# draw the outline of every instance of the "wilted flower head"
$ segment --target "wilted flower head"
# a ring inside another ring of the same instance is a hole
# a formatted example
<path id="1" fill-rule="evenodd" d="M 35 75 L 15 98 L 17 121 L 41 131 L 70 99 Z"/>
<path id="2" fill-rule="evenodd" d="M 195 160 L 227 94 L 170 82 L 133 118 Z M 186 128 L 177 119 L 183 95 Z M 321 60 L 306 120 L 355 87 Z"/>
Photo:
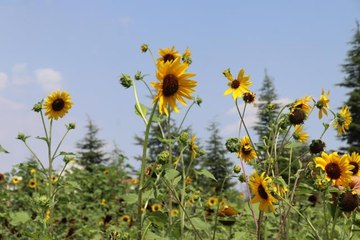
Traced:
<path id="1" fill-rule="evenodd" d="M 250 104 L 255 102 L 255 100 L 256 94 L 250 91 L 247 92 L 246 91 L 243 95 L 243 98 L 244 102 Z"/>
<path id="2" fill-rule="evenodd" d="M 328 98 L 330 91 L 328 91 L 325 95 L 324 89 L 322 89 L 322 92 L 319 100 L 317 101 L 316 106 L 319 110 L 318 116 L 320 120 L 321 118 L 322 120 L 323 114 L 327 115 L 327 109 L 329 109 L 329 103 L 330 99 Z"/>
<path id="3" fill-rule="evenodd" d="M 324 142 L 320 139 L 315 139 L 317 140 L 312 140 L 312 141 L 309 147 L 310 153 L 315 154 L 322 153 L 320 152 L 324 151 L 324 149 L 326 146 L 325 142 Z"/>
<path id="4" fill-rule="evenodd" d="M 147 52 L 148 49 L 148 45 L 146 44 L 142 44 L 141 46 L 141 50 L 143 53 Z"/>

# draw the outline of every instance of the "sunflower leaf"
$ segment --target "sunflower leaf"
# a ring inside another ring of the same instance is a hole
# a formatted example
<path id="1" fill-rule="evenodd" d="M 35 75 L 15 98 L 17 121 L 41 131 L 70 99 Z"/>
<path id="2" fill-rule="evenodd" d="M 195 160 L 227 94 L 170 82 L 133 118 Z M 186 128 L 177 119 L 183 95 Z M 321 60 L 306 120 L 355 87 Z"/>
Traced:
<path id="1" fill-rule="evenodd" d="M 174 169 L 167 169 L 165 174 L 165 178 L 170 181 L 172 180 L 180 174 L 180 172 Z"/>
<path id="2" fill-rule="evenodd" d="M 213 181 L 217 181 L 217 180 L 212 173 L 205 169 L 201 169 L 203 170 L 197 171 L 195 172 L 199 175 L 202 175 L 209 178 L 215 180 Z"/>
<path id="3" fill-rule="evenodd" d="M 0 153 L 4 152 L 5 153 L 9 153 L 7 150 L 0 145 Z"/>
<path id="4" fill-rule="evenodd" d="M 140 103 L 139 104 L 135 104 L 135 113 L 141 117 L 145 117 L 148 111 L 145 105 L 144 105 Z"/>
<path id="5" fill-rule="evenodd" d="M 126 195 L 125 194 L 122 198 L 129 204 L 133 204 L 136 203 L 138 199 L 138 195 L 133 193 L 131 193 Z"/>
<path id="6" fill-rule="evenodd" d="M 14 212 L 16 213 L 11 212 L 10 215 L 10 224 L 14 226 L 18 226 L 25 223 L 31 219 L 29 214 L 28 213 L 24 211 L 19 211 L 21 212 Z"/>

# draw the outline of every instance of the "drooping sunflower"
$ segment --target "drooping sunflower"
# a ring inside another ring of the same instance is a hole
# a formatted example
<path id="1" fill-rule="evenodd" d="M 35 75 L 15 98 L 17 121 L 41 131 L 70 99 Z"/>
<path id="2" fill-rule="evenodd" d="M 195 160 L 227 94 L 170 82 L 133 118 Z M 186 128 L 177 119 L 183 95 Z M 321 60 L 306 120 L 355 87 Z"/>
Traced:
<path id="1" fill-rule="evenodd" d="M 210 207 L 212 207 L 216 206 L 219 202 L 218 198 L 214 197 L 209 197 L 207 201 L 207 205 Z"/>
<path id="2" fill-rule="evenodd" d="M 190 145 L 188 146 L 190 146 L 191 154 L 191 158 L 194 159 L 196 158 L 198 146 L 197 146 L 195 141 L 196 139 L 196 135 L 193 135 L 191 141 Z"/>
<path id="3" fill-rule="evenodd" d="M 244 92 L 243 95 L 243 99 L 245 103 L 250 104 L 255 102 L 256 94 L 254 92 L 248 91 L 249 92 Z"/>
<path id="4" fill-rule="evenodd" d="M 245 72 L 243 68 L 240 70 L 236 79 L 234 79 L 229 69 L 224 70 L 223 74 L 229 81 L 228 86 L 230 87 L 224 93 L 225 96 L 231 93 L 233 97 L 234 101 L 237 97 L 242 97 L 243 93 L 248 92 L 249 92 L 249 88 L 247 88 L 253 84 L 249 81 L 250 77 L 249 75 L 244 76 Z"/>
<path id="5" fill-rule="evenodd" d="M 188 64 L 180 62 L 180 58 L 177 58 L 173 61 L 159 62 L 157 65 L 157 71 L 156 75 L 159 82 L 152 82 L 151 85 L 158 90 L 156 95 L 153 100 L 153 103 L 159 100 L 159 110 L 160 114 L 165 113 L 168 117 L 169 113 L 167 107 L 169 106 L 176 112 L 180 112 L 176 105 L 176 101 L 178 101 L 184 105 L 187 105 L 184 98 L 191 99 L 193 98 L 189 95 L 194 92 L 193 88 L 197 85 L 196 81 L 189 79 L 196 75 L 193 73 L 187 73 Z"/>
<path id="6" fill-rule="evenodd" d="M 69 110 L 72 107 L 73 103 L 71 102 L 71 98 L 69 94 L 64 90 L 65 91 L 56 90 L 58 91 L 53 92 L 46 97 L 48 98 L 45 98 L 44 103 L 45 114 L 49 119 L 53 119 L 57 120 L 58 118 L 62 118 Z"/>
<path id="7" fill-rule="evenodd" d="M 256 151 L 253 148 L 249 137 L 247 136 L 245 136 L 240 142 L 240 147 L 238 155 L 240 158 L 247 162 L 249 162 L 257 157 Z"/>
<path id="8" fill-rule="evenodd" d="M 302 98 L 297 100 L 292 104 L 291 108 L 292 110 L 298 108 L 299 110 L 299 108 L 303 110 L 306 114 L 306 115 L 310 113 L 311 109 L 311 105 L 310 107 L 309 102 L 311 101 L 312 97 L 310 96 L 306 96 Z"/>
<path id="9" fill-rule="evenodd" d="M 350 155 L 351 154 L 346 154 L 344 155 L 347 159 L 350 165 L 354 166 L 354 167 L 351 171 L 353 176 L 359 176 L 360 178 L 360 157 L 359 153 L 354 152 Z"/>
<path id="10" fill-rule="evenodd" d="M 153 212 L 161 211 L 162 209 L 162 205 L 157 203 L 153 204 L 151 206 L 152 213 Z"/>
<path id="11" fill-rule="evenodd" d="M 316 106 L 319 110 L 318 116 L 320 120 L 321 118 L 322 120 L 323 114 L 328 115 L 327 110 L 329 107 L 329 103 L 330 99 L 328 97 L 330 93 L 330 91 L 329 90 L 326 94 L 324 91 L 324 89 L 322 89 L 322 92 L 319 100 L 317 101 Z"/>
<path id="12" fill-rule="evenodd" d="M 172 48 L 169 48 L 159 49 L 159 53 L 160 57 L 157 60 L 158 64 L 160 62 L 171 62 L 175 60 L 176 58 L 180 58 L 181 57 L 180 53 L 176 50 L 175 49 L 174 45 Z"/>
<path id="13" fill-rule="evenodd" d="M 326 174 L 326 180 L 331 182 L 336 185 L 346 187 L 351 181 L 352 170 L 354 166 L 350 164 L 346 156 L 344 154 L 341 158 L 336 151 L 328 155 L 327 153 L 323 152 L 322 152 L 320 157 L 316 157 L 314 160 L 316 167 L 320 167 Z"/>
<path id="14" fill-rule="evenodd" d="M 32 188 L 36 188 L 37 186 L 37 182 L 33 179 L 31 179 L 28 184 L 29 187 Z"/>
<path id="15" fill-rule="evenodd" d="M 129 215 L 125 214 L 121 216 L 119 220 L 121 221 L 119 222 L 124 222 L 128 224 L 129 226 L 131 223 L 131 217 Z"/>
<path id="16" fill-rule="evenodd" d="M 343 134 L 349 129 L 349 125 L 351 124 L 352 120 L 351 112 L 350 111 L 348 107 L 349 106 L 343 106 L 341 110 L 336 115 L 333 126 L 337 131 L 338 135 L 342 135 Z"/>
<path id="17" fill-rule="evenodd" d="M 298 141 L 303 143 L 307 142 L 308 138 L 308 134 L 307 133 L 303 131 L 303 125 L 295 125 L 294 129 L 293 138 Z"/>
<path id="18" fill-rule="evenodd" d="M 251 202 L 254 203 L 258 202 L 260 203 L 259 208 L 261 210 L 268 213 L 269 207 L 272 212 L 274 212 L 274 208 L 273 203 L 276 203 L 277 201 L 272 195 L 268 185 L 271 183 L 271 178 L 267 176 L 265 177 L 264 178 L 265 172 L 264 172 L 259 176 L 257 172 L 256 170 L 253 175 L 250 178 L 249 184 L 252 192 L 255 196 L 251 199 Z"/>

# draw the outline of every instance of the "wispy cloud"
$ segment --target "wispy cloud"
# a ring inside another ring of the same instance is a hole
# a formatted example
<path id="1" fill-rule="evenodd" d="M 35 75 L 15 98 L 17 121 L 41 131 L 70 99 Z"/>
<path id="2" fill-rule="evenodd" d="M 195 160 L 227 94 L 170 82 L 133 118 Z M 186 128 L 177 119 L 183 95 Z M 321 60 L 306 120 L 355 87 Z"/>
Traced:
<path id="1" fill-rule="evenodd" d="M 35 75 L 37 83 L 42 87 L 44 91 L 48 92 L 53 91 L 60 88 L 60 82 L 62 78 L 61 73 L 51 68 L 41 68 L 43 69 L 39 69 L 35 70 Z"/>
<path id="2" fill-rule="evenodd" d="M 25 109 L 25 105 L 21 103 L 10 100 L 6 98 L 0 96 L 0 108 L 3 110 L 21 110 Z M 4 112 L 1 114 L 2 116 L 7 115 L 6 112 Z"/>
<path id="3" fill-rule="evenodd" d="M 31 77 L 28 75 L 27 70 L 27 64 L 25 63 L 17 63 L 19 64 L 15 64 L 12 69 L 12 75 L 11 82 L 16 85 L 22 85 L 26 84 L 31 83 Z"/>
<path id="4" fill-rule="evenodd" d="M 5 89 L 6 86 L 8 81 L 8 77 L 5 73 L 1 72 L 0 73 L 0 91 L 4 89 Z"/>

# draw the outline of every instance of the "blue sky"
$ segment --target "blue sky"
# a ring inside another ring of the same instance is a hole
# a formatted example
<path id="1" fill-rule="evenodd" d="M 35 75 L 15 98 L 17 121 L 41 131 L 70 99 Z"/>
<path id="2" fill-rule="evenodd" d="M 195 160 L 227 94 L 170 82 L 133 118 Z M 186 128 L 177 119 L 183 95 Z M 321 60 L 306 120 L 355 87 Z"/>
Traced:
<path id="1" fill-rule="evenodd" d="M 323 89 L 330 90 L 331 106 L 335 111 L 346 99 L 347 90 L 334 86 L 345 78 L 340 67 L 344 62 L 360 11 L 360 1 L 255 1 L 179 1 L 175 2 L 163 1 L 23 1 L 0 1 L 0 143 L 11 152 L 0 156 L 0 171 L 9 171 L 12 165 L 24 161 L 30 155 L 21 142 L 15 139 L 19 131 L 34 136 L 42 135 L 40 118 L 31 109 L 35 103 L 57 88 L 66 89 L 73 97 L 74 105 L 68 115 L 54 126 L 57 137 L 63 132 L 65 123 L 76 121 L 77 129 L 68 135 L 62 150 L 74 151 L 76 142 L 84 136 L 87 117 L 88 115 L 101 130 L 98 136 L 107 141 L 109 150 L 115 141 L 130 159 L 141 150 L 134 146 L 134 136 L 145 130 L 141 119 L 133 114 L 134 99 L 131 91 L 123 89 L 118 82 L 121 73 L 133 74 L 138 70 L 150 74 L 146 81 L 155 81 L 155 70 L 149 55 L 140 53 L 139 47 L 143 43 L 148 43 L 156 55 L 159 48 L 175 46 L 182 53 L 188 46 L 193 52 L 193 63 L 188 70 L 197 74 L 194 79 L 198 81 L 195 95 L 203 98 L 203 105 L 192 110 L 185 124 L 191 124 L 200 139 L 205 142 L 207 136 L 206 127 L 213 121 L 219 122 L 223 138 L 236 135 L 238 118 L 234 111 L 231 97 L 224 97 L 223 93 L 226 89 L 226 80 L 221 73 L 229 66 L 235 75 L 242 66 L 253 82 L 252 91 L 258 91 L 263 80 L 265 67 L 273 79 L 279 98 L 285 101 L 311 95 L 317 98 Z M 313 118 L 305 126 L 313 139 L 319 137 L 321 130 L 321 122 Z M 336 140 L 335 133 L 332 129 L 325 136 L 329 149 L 336 149 L 341 144 Z M 44 143 L 31 139 L 30 143 L 37 152 L 45 152 Z M 256 110 L 251 108 L 247 117 L 249 128 L 253 124 Z M 174 116 L 180 120 L 187 109 L 181 106 L 181 113 Z M 140 95 L 145 95 L 145 89 L 139 85 Z M 143 96 L 143 103 L 149 105 L 151 101 Z"/>

